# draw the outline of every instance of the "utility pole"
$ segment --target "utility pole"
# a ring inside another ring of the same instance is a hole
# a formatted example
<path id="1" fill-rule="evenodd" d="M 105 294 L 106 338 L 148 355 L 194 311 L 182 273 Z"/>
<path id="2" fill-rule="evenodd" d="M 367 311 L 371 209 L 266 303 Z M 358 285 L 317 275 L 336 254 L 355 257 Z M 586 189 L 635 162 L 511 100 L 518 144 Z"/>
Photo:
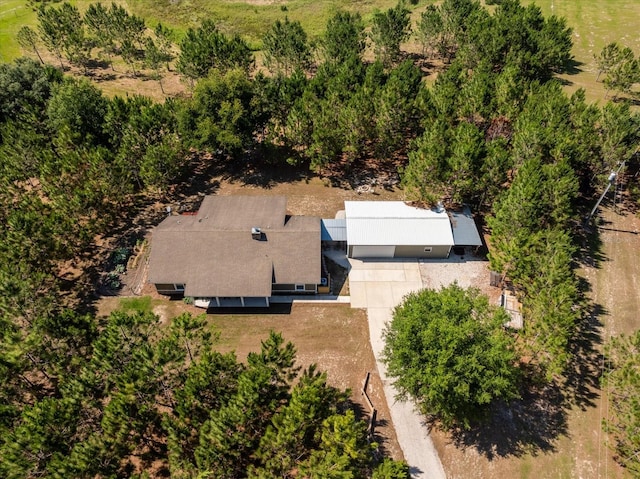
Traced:
<path id="1" fill-rule="evenodd" d="M 624 166 L 626 161 L 622 161 L 617 170 L 611 172 L 608 178 L 608 183 L 605 189 L 599 198 L 597 202 L 585 220 L 584 225 L 586 227 L 607 193 L 611 186 L 615 183 L 619 173 Z"/>

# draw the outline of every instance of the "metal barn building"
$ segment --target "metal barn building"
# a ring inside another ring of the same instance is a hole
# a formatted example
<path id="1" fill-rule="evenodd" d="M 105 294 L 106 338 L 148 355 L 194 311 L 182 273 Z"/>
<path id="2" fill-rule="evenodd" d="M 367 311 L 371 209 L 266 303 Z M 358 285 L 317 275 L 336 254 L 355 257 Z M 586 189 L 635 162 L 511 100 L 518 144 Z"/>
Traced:
<path id="1" fill-rule="evenodd" d="M 347 256 L 354 258 L 398 258 L 402 257 L 423 258 L 446 258 L 455 244 L 450 218 L 445 210 L 427 209 L 415 207 L 400 201 L 345 201 L 347 240 Z"/>

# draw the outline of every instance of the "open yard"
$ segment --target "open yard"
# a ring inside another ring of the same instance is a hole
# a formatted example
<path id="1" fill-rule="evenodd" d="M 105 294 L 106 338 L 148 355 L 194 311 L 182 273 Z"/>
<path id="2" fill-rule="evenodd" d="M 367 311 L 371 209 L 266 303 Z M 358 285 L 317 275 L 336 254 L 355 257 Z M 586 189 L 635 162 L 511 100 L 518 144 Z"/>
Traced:
<path id="1" fill-rule="evenodd" d="M 573 92 L 579 88 L 586 89 L 587 100 L 604 103 L 606 91 L 602 82 L 596 83 L 597 69 L 594 59 L 594 55 L 599 54 L 605 45 L 614 41 L 629 47 L 635 52 L 636 56 L 640 55 L 640 2 L 633 0 L 579 0 L 575 1 L 567 0 L 534 0 L 536 4 L 540 6 L 546 16 L 552 14 L 566 18 L 568 24 L 573 30 L 573 52 L 576 63 L 575 68 L 571 73 L 561 75 L 561 79 L 565 82 L 567 91 Z"/>
<path id="2" fill-rule="evenodd" d="M 8 62 L 22 54 L 16 39 L 17 32 L 24 25 L 34 25 L 36 20 L 34 12 L 28 8 L 25 0 L 0 0 L 0 61 L 4 62 Z"/>
<path id="3" fill-rule="evenodd" d="M 600 372 L 602 343 L 614 335 L 633 332 L 640 327 L 638 316 L 640 309 L 640 263 L 637 258 L 640 247 L 640 218 L 627 211 L 616 211 L 609 205 L 603 209 L 599 230 L 601 247 L 581 269 L 581 274 L 588 282 L 595 313 L 592 323 L 591 352 L 580 358 L 581 363 L 577 367 L 581 374 L 576 379 L 576 391 L 564 391 L 569 406 L 563 412 L 557 411 L 547 417 L 551 421 L 535 424 L 539 437 L 495 437 L 492 444 L 489 436 L 472 444 L 458 445 L 451 436 L 438 432 L 433 436 L 448 477 L 452 479 L 475 478 L 600 478 L 604 479 L 628 477 L 615 462 L 607 445 L 608 437 L 602 430 L 601 423 L 608 413 L 607 393 L 597 386 Z M 487 429 L 486 434 L 496 433 Z"/>

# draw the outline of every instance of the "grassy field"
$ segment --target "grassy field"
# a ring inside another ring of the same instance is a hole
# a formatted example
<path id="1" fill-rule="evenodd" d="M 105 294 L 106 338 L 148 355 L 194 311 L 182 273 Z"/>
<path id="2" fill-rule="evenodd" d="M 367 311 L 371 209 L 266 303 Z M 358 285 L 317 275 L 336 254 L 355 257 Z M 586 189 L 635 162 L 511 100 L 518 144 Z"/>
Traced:
<path id="1" fill-rule="evenodd" d="M 274 21 L 288 16 L 292 20 L 299 20 L 311 38 L 316 39 L 324 29 L 328 18 L 339 8 L 360 12 L 368 25 L 372 14 L 377 9 L 385 9 L 394 5 L 396 0 L 364 0 L 356 2 L 347 2 L 339 0 L 213 0 L 120 0 L 116 3 L 124 5 L 133 13 L 142 16 L 151 27 L 160 21 L 174 28 L 179 36 L 189 27 L 198 25 L 204 18 L 213 18 L 221 29 L 228 33 L 239 33 L 256 49 L 260 48 L 262 35 Z M 640 56 L 640 2 L 633 0 L 535 0 L 546 15 L 554 14 L 565 17 L 573 30 L 574 52 L 576 67 L 572 73 L 561 76 L 569 93 L 583 87 L 587 92 L 587 98 L 593 102 L 603 102 L 606 93 L 603 84 L 595 81 L 597 73 L 593 58 L 608 42 L 617 41 L 630 47 Z M 14 36 L 22 25 L 36 26 L 36 15 L 27 6 L 26 0 L 0 0 L 0 60 L 8 61 L 22 54 Z M 104 83 L 103 87 L 110 93 L 123 93 L 132 90 L 147 90 L 148 86 L 115 82 L 114 84 Z M 415 9 L 413 19 L 417 21 L 419 14 L 431 0 L 421 0 Z M 91 2 L 87 0 L 70 1 L 82 10 Z M 417 47 L 411 43 L 405 46 L 407 50 L 415 51 Z M 176 88 L 172 93 L 177 93 L 182 89 Z"/>
<path id="2" fill-rule="evenodd" d="M 15 38 L 20 28 L 24 25 L 34 25 L 36 21 L 35 13 L 27 7 L 25 0 L 0 0 L 0 61 L 7 62 L 21 55 L 21 50 Z"/>
<path id="3" fill-rule="evenodd" d="M 636 56 L 640 56 L 640 3 L 636 0 L 537 0 L 533 2 L 540 6 L 546 16 L 553 14 L 567 19 L 568 24 L 573 30 L 573 50 L 574 58 L 578 62 L 576 73 L 560 76 L 567 84 L 567 90 L 571 92 L 583 87 L 586 91 L 588 100 L 602 103 L 605 99 L 606 90 L 601 82 L 596 83 L 597 69 L 593 57 L 600 52 L 605 45 L 615 41 L 629 47 L 635 52 Z"/>
<path id="4" fill-rule="evenodd" d="M 166 22 L 181 31 L 191 26 L 197 26 L 203 18 L 213 18 L 222 30 L 231 33 L 238 33 L 246 37 L 254 47 L 259 47 L 262 37 L 268 28 L 278 19 L 283 20 L 285 16 L 294 21 L 300 21 L 308 35 L 312 38 L 317 37 L 324 29 L 328 19 L 338 8 L 360 12 L 367 22 L 375 9 L 386 9 L 395 5 L 396 0 L 366 0 L 355 2 L 347 2 L 339 0 L 220 0 L 216 1 L 198 0 L 163 1 L 141 0 L 129 2 L 131 10 L 152 22 L 159 21 Z"/>

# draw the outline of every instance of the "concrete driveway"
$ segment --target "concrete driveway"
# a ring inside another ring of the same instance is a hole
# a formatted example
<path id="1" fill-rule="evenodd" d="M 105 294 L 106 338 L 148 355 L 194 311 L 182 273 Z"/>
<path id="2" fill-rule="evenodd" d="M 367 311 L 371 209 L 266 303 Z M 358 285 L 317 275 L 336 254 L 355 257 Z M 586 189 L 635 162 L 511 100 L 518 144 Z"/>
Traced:
<path id="1" fill-rule="evenodd" d="M 398 439 L 406 460 L 411 468 L 412 478 L 446 479 L 445 473 L 422 417 L 414 408 L 413 404 L 396 400 L 396 391 L 387 375 L 385 365 L 379 361 L 384 344 L 382 334 L 386 323 L 391 320 L 394 307 L 399 304 L 407 293 L 421 289 L 423 285 L 419 263 L 417 259 L 388 260 L 364 260 L 349 259 L 351 266 L 349 274 L 349 284 L 352 308 L 367 308 L 371 344 Z"/>

